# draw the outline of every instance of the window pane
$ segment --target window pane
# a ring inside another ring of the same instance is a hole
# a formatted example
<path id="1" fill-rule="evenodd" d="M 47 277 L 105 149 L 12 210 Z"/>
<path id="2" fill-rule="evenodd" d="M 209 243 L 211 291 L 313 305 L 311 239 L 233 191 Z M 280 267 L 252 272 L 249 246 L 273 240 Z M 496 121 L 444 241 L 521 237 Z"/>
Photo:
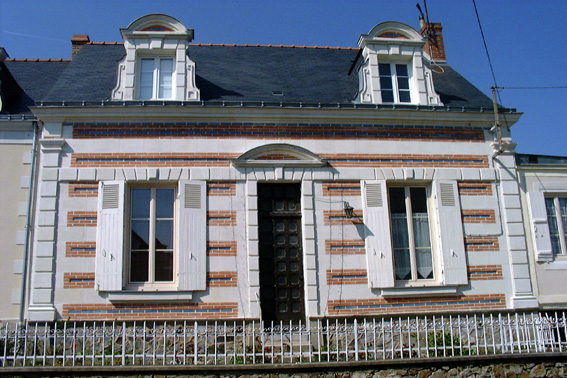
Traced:
<path id="1" fill-rule="evenodd" d="M 395 266 L 395 275 L 397 280 L 411 280 L 411 270 L 410 253 L 409 249 L 404 249 L 402 250 L 395 250 L 394 254 Z"/>
<path id="2" fill-rule="evenodd" d="M 401 91 L 399 92 L 400 102 L 405 103 L 409 103 L 411 102 L 411 98 L 410 93 L 409 91 Z"/>
<path id="3" fill-rule="evenodd" d="M 390 91 L 386 91 L 382 90 L 381 92 L 382 100 L 383 103 L 393 103 L 394 101 L 393 91 L 389 90 Z"/>
<path id="4" fill-rule="evenodd" d="M 409 89 L 409 80 L 406 78 L 399 78 L 398 76 L 398 89 L 401 91 L 408 91 Z"/>
<path id="5" fill-rule="evenodd" d="M 148 281 L 149 261 L 149 255 L 148 251 L 137 251 L 131 253 L 131 265 L 130 280 L 133 282 L 143 282 Z"/>
<path id="6" fill-rule="evenodd" d="M 391 73 L 390 64 L 389 64 L 381 63 L 383 64 L 379 64 L 379 75 L 382 76 L 391 76 Z"/>
<path id="7" fill-rule="evenodd" d="M 392 81 L 390 77 L 380 77 L 380 85 L 382 90 L 386 90 L 390 89 L 391 90 L 393 88 Z"/>
<path id="8" fill-rule="evenodd" d="M 134 250 L 141 250 L 139 249 L 145 250 L 149 248 L 149 221 L 145 220 L 132 220 L 131 241 L 131 249 Z"/>
<path id="9" fill-rule="evenodd" d="M 173 251 L 166 251 L 164 252 L 156 252 L 155 271 L 155 281 L 173 281 Z"/>
<path id="10" fill-rule="evenodd" d="M 151 99 L 153 96 L 153 79 L 154 63 L 154 59 L 141 59 L 140 80 L 140 99 Z"/>
<path id="11" fill-rule="evenodd" d="M 396 64 L 396 73 L 398 77 L 408 77 L 408 66 L 404 64 Z"/>
<path id="12" fill-rule="evenodd" d="M 562 221 L 563 231 L 563 235 L 561 236 L 565 241 L 565 239 L 567 235 L 567 198 L 559 198 L 559 209 Z"/>
<path id="13" fill-rule="evenodd" d="M 431 249 L 427 248 L 421 249 L 417 248 L 416 251 L 416 255 L 417 271 L 418 279 L 434 279 L 433 272 L 433 265 L 432 258 Z"/>
<path id="14" fill-rule="evenodd" d="M 173 218 L 174 210 L 174 189 L 156 189 L 156 218 Z"/>
<path id="15" fill-rule="evenodd" d="M 172 98 L 172 89 L 173 67 L 173 59 L 160 59 L 159 80 L 159 98 Z"/>
<path id="16" fill-rule="evenodd" d="M 406 215 L 405 196 L 405 188 L 389 188 L 389 201 L 390 209 L 391 213 L 396 214 L 400 213 Z"/>
<path id="17" fill-rule="evenodd" d="M 157 220 L 155 226 L 155 231 L 156 235 L 155 240 L 155 246 L 156 250 L 165 249 L 173 249 L 173 220 Z"/>
<path id="18" fill-rule="evenodd" d="M 552 248 L 552 252 L 555 254 L 561 254 L 561 246 L 559 238 L 560 238 L 557 219 L 554 198 L 546 198 L 545 201 L 548 218 Z"/>
<path id="19" fill-rule="evenodd" d="M 150 209 L 151 189 L 133 189 L 132 192 L 132 218 L 143 218 L 148 219 L 150 215 Z"/>
<path id="20" fill-rule="evenodd" d="M 426 189 L 422 187 L 415 187 L 411 188 L 410 187 L 411 207 L 413 213 L 427 213 L 427 200 Z"/>

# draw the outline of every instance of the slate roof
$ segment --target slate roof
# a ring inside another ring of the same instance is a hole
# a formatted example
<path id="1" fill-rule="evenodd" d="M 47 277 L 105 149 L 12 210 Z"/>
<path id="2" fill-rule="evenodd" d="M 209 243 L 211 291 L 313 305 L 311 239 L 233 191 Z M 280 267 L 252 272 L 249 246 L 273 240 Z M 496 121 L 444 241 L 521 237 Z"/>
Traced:
<path id="1" fill-rule="evenodd" d="M 35 102 L 43 99 L 58 79 L 69 63 L 69 61 L 61 60 L 6 60 L 4 63 L 10 73 L 17 83 L 19 88 L 16 92 L 16 98 L 12 99 L 12 106 L 10 110 L 10 114 L 31 114 L 29 107 L 34 105 Z"/>
<path id="2" fill-rule="evenodd" d="M 196 83 L 201 92 L 201 101 L 283 102 L 298 103 L 351 104 L 358 90 L 358 73 L 348 74 L 360 50 L 352 48 L 324 48 L 277 46 L 217 45 L 204 45 L 198 44 L 189 46 L 188 52 L 190 57 L 196 64 Z M 34 91 L 33 99 L 48 102 L 77 101 L 94 102 L 109 101 L 112 88 L 116 85 L 117 64 L 125 55 L 124 45 L 120 44 L 91 43 L 82 46 L 79 52 L 60 74 L 56 82 L 42 95 L 41 90 Z M 492 108 L 491 100 L 449 66 L 432 67 L 435 87 L 445 107 Z M 9 62 L 13 67 L 15 62 Z"/>

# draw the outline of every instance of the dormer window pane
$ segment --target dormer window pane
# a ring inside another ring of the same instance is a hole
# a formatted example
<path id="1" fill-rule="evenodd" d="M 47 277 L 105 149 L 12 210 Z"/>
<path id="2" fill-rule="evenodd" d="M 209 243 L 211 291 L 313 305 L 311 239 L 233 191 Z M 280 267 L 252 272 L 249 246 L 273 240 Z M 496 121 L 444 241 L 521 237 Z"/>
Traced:
<path id="1" fill-rule="evenodd" d="M 173 59 L 160 59 L 159 74 L 159 98 L 172 98 L 172 88 L 173 66 Z"/>
<path id="2" fill-rule="evenodd" d="M 151 99 L 153 92 L 153 81 L 154 63 L 154 59 L 141 59 L 140 86 L 140 99 Z"/>

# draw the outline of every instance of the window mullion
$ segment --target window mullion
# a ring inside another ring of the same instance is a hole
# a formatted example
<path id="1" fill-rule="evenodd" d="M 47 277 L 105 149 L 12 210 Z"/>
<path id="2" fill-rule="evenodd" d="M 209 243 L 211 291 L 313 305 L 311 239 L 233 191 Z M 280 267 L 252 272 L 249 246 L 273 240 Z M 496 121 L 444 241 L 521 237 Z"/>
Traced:
<path id="1" fill-rule="evenodd" d="M 565 237 L 565 231 L 563 222 L 559 197 L 555 197 L 554 200 L 554 204 L 558 231 L 560 244 L 561 246 L 561 253 L 566 255 L 567 251 L 567 247 Z"/>
<path id="2" fill-rule="evenodd" d="M 153 98 L 158 100 L 159 96 L 159 69 L 160 59 L 155 57 L 154 62 L 153 85 Z"/>
<path id="3" fill-rule="evenodd" d="M 391 63 L 391 71 L 392 83 L 394 95 L 395 103 L 400 103 L 399 89 L 397 71 L 396 67 L 396 63 Z"/>
<path id="4" fill-rule="evenodd" d="M 408 232 L 408 241 L 410 252 L 410 256 L 411 270 L 412 280 L 417 280 L 417 265 L 415 249 L 415 240 L 413 222 L 413 214 L 411 204 L 410 190 L 409 186 L 404 188 L 405 193 L 406 211 L 407 222 Z"/>

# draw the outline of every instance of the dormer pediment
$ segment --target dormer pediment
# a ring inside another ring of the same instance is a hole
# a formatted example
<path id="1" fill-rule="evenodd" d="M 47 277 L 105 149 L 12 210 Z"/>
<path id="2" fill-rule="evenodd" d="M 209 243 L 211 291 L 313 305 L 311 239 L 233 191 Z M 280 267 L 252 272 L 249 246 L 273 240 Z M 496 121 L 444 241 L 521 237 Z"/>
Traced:
<path id="1" fill-rule="evenodd" d="M 112 100 L 164 100 L 187 101 L 200 99 L 200 93 L 195 83 L 195 64 L 187 54 L 188 43 L 193 39 L 194 31 L 185 27 L 180 21 L 170 16 L 162 14 L 150 14 L 133 21 L 127 28 L 121 29 L 127 56 L 118 64 L 117 83 L 112 92 Z"/>
<path id="2" fill-rule="evenodd" d="M 441 105 L 439 96 L 435 93 L 431 71 L 425 64 L 423 51 L 426 41 L 416 30 L 409 26 L 399 22 L 389 21 L 374 26 L 370 32 L 360 37 L 358 43 L 361 49 L 361 56 L 363 61 L 359 69 L 359 91 L 356 101 L 362 103 L 393 104 L 424 105 Z"/>
<path id="3" fill-rule="evenodd" d="M 295 145 L 285 144 L 268 144 L 251 149 L 232 161 L 232 165 L 236 167 L 321 167 L 327 164 L 326 160 L 306 149 Z"/>

